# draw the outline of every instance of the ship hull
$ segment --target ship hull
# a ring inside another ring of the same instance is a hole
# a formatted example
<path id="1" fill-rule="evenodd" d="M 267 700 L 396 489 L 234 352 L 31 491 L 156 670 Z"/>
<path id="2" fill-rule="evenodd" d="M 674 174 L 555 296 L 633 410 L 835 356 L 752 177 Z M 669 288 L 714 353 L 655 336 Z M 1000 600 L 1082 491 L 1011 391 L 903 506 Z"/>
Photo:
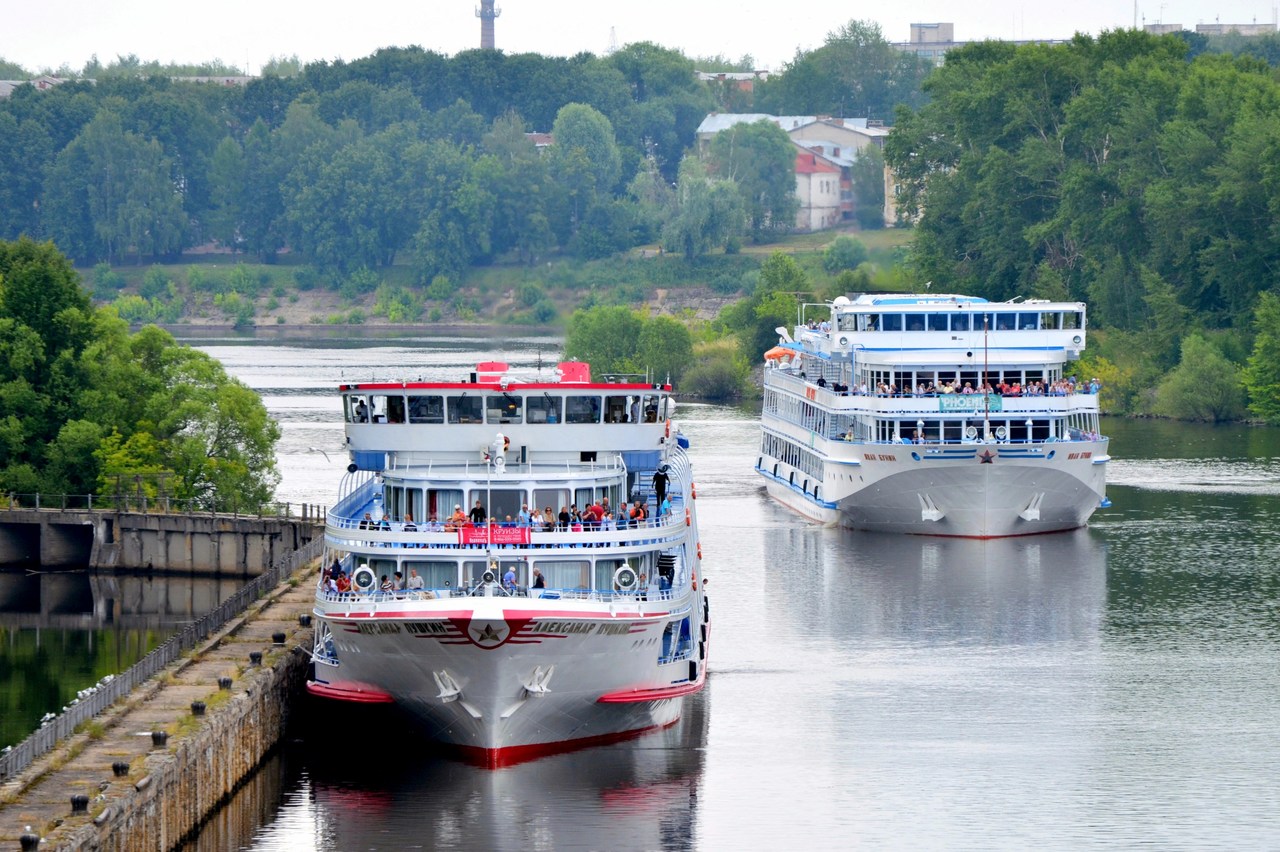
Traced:
<path id="1" fill-rule="evenodd" d="M 536 606 L 539 601 L 514 601 L 502 610 L 486 605 L 404 617 L 350 618 L 319 614 L 332 635 L 342 662 L 336 666 L 318 665 L 309 689 L 316 694 L 358 702 L 360 695 L 386 701 L 413 717 L 422 733 L 468 761 L 491 767 L 508 765 L 548 754 L 625 738 L 678 722 L 684 695 L 700 689 L 705 677 L 706 639 L 693 657 L 663 662 L 665 628 L 689 615 L 693 599 L 686 601 L 682 612 L 621 613 L 570 611 L 559 612 Z M 369 691 L 360 691 L 365 684 L 378 684 Z"/>
<path id="2" fill-rule="evenodd" d="M 832 501 L 818 501 L 782 481 L 766 476 L 768 494 L 811 520 L 860 530 L 987 539 L 1055 532 L 1081 527 L 1105 500 L 1105 444 L 1096 444 L 1077 452 L 1085 459 L 1056 463 L 1037 458 L 1023 461 L 1002 457 L 1000 449 L 992 450 L 990 463 L 982 463 L 979 451 L 966 458 L 922 462 L 895 448 L 899 459 L 861 466 L 856 489 Z"/>

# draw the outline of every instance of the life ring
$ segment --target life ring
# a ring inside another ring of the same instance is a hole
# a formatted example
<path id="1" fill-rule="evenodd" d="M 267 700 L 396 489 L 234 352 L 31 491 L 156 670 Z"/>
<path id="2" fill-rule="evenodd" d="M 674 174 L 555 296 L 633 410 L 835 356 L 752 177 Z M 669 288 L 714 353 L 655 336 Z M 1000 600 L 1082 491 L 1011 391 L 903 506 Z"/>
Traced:
<path id="1" fill-rule="evenodd" d="M 616 588 L 622 591 L 631 591 L 635 589 L 638 584 L 638 577 L 634 569 L 627 565 L 623 565 L 616 570 L 614 576 L 614 583 Z"/>
<path id="2" fill-rule="evenodd" d="M 702 549 L 699 541 L 696 545 L 696 551 L 697 557 L 700 561 L 703 558 L 702 553 Z"/>
<path id="3" fill-rule="evenodd" d="M 1005 426 L 1001 425 L 996 428 L 995 433 L 998 440 L 1003 440 L 1007 437 L 1008 431 Z"/>
<path id="4" fill-rule="evenodd" d="M 668 418 L 665 422 L 665 437 L 669 438 L 671 434 L 671 420 Z"/>
<path id="5" fill-rule="evenodd" d="M 690 510 L 686 509 L 685 512 L 685 516 L 686 526 L 691 526 L 691 519 Z"/>
<path id="6" fill-rule="evenodd" d="M 366 564 L 362 564 L 353 572 L 352 579 L 352 590 L 361 593 L 369 593 L 375 590 L 377 583 L 377 578 L 375 572 Z"/>
<path id="7" fill-rule="evenodd" d="M 697 499 L 696 490 L 696 483 L 691 483 L 691 498 L 695 500 Z"/>
<path id="8" fill-rule="evenodd" d="M 976 439 L 978 434 L 978 430 L 975 426 L 969 425 L 971 426 L 966 427 L 964 434 L 967 439 L 972 440 Z"/>

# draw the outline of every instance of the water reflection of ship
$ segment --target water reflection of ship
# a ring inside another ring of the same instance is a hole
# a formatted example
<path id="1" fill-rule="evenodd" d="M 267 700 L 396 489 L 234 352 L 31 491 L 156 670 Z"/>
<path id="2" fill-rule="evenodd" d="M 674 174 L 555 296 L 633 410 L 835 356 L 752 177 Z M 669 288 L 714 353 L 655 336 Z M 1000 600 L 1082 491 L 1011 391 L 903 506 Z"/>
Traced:
<path id="1" fill-rule="evenodd" d="M 190 621 L 211 611 L 237 591 L 244 582 L 243 578 L 214 578 L 190 575 L 120 573 L 88 570 L 50 571 L 10 569 L 0 572 L 0 625 L 13 628 L 92 629 L 110 625 L 128 629 L 169 627 Z"/>
<path id="2" fill-rule="evenodd" d="M 436 756 L 421 739 L 388 733 L 388 726 L 413 724 L 384 709 L 370 715 L 355 707 L 349 717 L 330 704 L 313 705 L 339 714 L 319 721 L 308 709 L 308 728 L 286 753 L 300 779 L 285 786 L 306 789 L 305 796 L 283 802 L 271 825 L 259 830 L 259 848 L 268 833 L 273 847 L 337 850 L 367 848 L 376 836 L 379 848 L 568 849 L 652 849 L 693 847 L 698 815 L 698 789 L 703 776 L 711 687 L 686 699 L 681 720 L 669 728 L 620 743 L 545 757 L 541 760 L 492 771 Z M 199 848 L 233 848 L 244 843 L 243 826 L 224 825 L 207 829 L 199 838 Z M 352 735 L 352 724 L 365 725 L 369 735 Z M 379 747 L 379 760 L 368 760 L 370 746 Z M 234 830 L 237 836 L 212 837 L 212 832 Z M 241 807 L 238 796 L 226 809 L 234 812 Z M 305 833 L 297 838 L 287 836 L 292 829 Z"/>
<path id="3" fill-rule="evenodd" d="M 987 540 L 927 538 L 808 527 L 777 531 L 765 540 L 766 581 L 779 599 L 796 604 L 795 617 L 815 629 L 839 636 L 912 643 L 979 642 L 994 644 L 1021 644 L 1076 639 L 1097 634 L 1106 606 L 1106 546 L 1100 537 L 1086 529 L 1047 535 Z M 794 594 L 806 588 L 815 594 Z"/>

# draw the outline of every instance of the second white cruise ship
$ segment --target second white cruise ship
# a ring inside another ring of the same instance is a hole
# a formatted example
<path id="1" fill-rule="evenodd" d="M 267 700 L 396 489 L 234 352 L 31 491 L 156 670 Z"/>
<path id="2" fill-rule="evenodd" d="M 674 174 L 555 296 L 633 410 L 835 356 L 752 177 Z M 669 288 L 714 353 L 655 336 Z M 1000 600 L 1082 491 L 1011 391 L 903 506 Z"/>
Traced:
<path id="1" fill-rule="evenodd" d="M 928 294 L 878 294 L 805 307 L 793 335 L 780 327 L 781 342 L 765 355 L 762 441 L 755 466 L 773 497 L 813 520 L 860 529 L 932 535 L 992 538 L 1058 531 L 1083 526 L 1096 508 L 1109 505 L 1104 489 L 1109 440 L 1099 433 L 1098 381 L 1070 372 L 1085 346 L 1085 307 L 1082 303 L 1037 301 L 996 303 L 969 296 Z"/>

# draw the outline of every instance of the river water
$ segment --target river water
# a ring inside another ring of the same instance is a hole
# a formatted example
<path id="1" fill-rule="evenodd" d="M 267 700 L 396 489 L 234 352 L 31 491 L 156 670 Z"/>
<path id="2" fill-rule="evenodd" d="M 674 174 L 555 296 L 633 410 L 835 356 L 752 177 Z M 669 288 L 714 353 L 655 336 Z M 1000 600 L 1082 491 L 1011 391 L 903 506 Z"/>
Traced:
<path id="1" fill-rule="evenodd" d="M 689 700 L 679 725 L 630 741 L 489 772 L 435 757 L 427 746 L 363 727 L 320 705 L 306 705 L 308 723 L 188 847 L 200 850 L 562 849 L 1027 848 L 1131 847 L 1252 849 L 1280 847 L 1280 430 L 1111 420 L 1110 507 L 1077 532 L 985 543 L 869 534 L 815 527 L 766 498 L 750 466 L 759 433 L 754 409 L 684 403 L 675 418 L 690 438 L 714 626 L 708 689 Z M 345 461 L 336 385 L 342 381 L 461 377 L 478 361 L 501 357 L 522 368 L 555 358 L 556 340 L 531 337 L 485 340 L 365 339 L 357 343 L 196 340 L 263 396 L 282 426 L 280 500 L 331 504 Z"/>

